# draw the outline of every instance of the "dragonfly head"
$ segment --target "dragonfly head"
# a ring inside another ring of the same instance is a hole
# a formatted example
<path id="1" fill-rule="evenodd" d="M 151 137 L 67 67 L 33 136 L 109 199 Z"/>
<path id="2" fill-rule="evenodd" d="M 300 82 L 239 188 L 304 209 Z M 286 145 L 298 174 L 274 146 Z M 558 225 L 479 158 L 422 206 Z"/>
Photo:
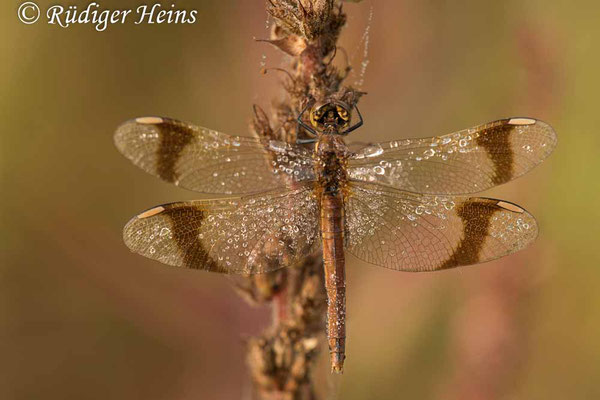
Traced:
<path id="1" fill-rule="evenodd" d="M 351 120 L 351 108 L 346 104 L 339 101 L 329 102 L 316 104 L 311 111 L 310 118 L 313 127 L 322 132 L 331 130 L 335 130 L 336 132 L 340 132 L 348 128 Z"/>

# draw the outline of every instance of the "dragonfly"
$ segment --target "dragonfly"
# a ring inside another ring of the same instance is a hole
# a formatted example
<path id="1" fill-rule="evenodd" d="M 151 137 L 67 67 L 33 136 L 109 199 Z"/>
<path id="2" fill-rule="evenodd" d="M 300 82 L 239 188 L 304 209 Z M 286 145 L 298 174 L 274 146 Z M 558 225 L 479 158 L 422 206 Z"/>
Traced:
<path id="1" fill-rule="evenodd" d="M 346 336 L 346 296 L 345 261 L 347 252 L 365 262 L 398 271 L 436 271 L 490 261 L 526 248 L 539 234 L 535 217 L 519 206 L 507 201 L 470 195 L 517 178 L 533 168 L 550 155 L 557 143 L 555 131 L 547 124 L 537 119 L 520 117 L 506 118 L 441 136 L 399 140 L 365 145 L 354 152 L 343 138 L 364 123 L 357 106 L 331 99 L 321 103 L 310 101 L 298 117 L 298 123 L 312 137 L 291 143 L 263 138 L 233 136 L 164 117 L 142 117 L 124 123 L 115 131 L 115 143 L 121 153 L 143 170 L 166 181 L 193 191 L 218 196 L 208 199 L 165 204 L 144 211 L 126 223 L 123 234 L 125 244 L 134 252 L 165 264 L 228 274 L 259 274 L 297 265 L 321 248 L 327 297 L 327 336 L 332 372 L 342 372 L 345 358 Z M 359 121 L 352 123 L 355 110 Z"/>

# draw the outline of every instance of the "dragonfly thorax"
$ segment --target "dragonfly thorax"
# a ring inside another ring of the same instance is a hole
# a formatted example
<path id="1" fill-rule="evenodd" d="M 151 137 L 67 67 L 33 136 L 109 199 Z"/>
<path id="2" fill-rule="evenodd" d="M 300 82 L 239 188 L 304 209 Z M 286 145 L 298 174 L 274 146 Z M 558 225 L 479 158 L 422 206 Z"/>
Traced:
<path id="1" fill-rule="evenodd" d="M 321 186 L 325 192 L 337 192 L 341 187 L 345 186 L 347 179 L 346 168 L 348 153 L 347 148 L 341 135 L 323 133 L 320 137 L 315 147 L 315 152 L 317 159 L 315 166 L 315 173 Z"/>

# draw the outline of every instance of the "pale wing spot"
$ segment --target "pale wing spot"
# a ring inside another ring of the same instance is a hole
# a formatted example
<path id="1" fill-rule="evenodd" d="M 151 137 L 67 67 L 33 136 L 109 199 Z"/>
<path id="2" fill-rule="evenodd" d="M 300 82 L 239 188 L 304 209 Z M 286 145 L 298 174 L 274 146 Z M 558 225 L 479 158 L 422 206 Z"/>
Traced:
<path id="1" fill-rule="evenodd" d="M 508 121 L 508 124 L 513 125 L 531 125 L 536 123 L 536 121 L 535 119 L 527 118 L 513 118 Z"/>
<path id="2" fill-rule="evenodd" d="M 499 201 L 497 204 L 497 206 L 513 212 L 519 213 L 523 213 L 524 211 L 523 209 L 514 204 L 507 202 L 503 201 Z"/>
<path id="3" fill-rule="evenodd" d="M 164 207 L 160 206 L 153 208 L 142 213 L 138 215 L 138 218 L 141 219 L 147 218 L 153 216 L 162 212 L 163 210 L 164 212 Z"/>
<path id="4" fill-rule="evenodd" d="M 141 118 L 136 118 L 136 122 L 140 124 L 153 125 L 160 124 L 164 122 L 163 118 L 157 117 L 139 117 Z"/>

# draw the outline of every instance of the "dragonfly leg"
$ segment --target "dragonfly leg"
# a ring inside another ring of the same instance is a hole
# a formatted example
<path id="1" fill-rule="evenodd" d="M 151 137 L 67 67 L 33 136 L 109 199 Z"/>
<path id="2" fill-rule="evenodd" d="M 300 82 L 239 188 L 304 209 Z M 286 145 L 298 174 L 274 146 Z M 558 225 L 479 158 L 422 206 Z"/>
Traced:
<path id="1" fill-rule="evenodd" d="M 317 142 L 317 138 L 311 138 L 307 139 L 297 139 L 296 142 L 298 144 L 304 144 L 315 143 Z"/>

